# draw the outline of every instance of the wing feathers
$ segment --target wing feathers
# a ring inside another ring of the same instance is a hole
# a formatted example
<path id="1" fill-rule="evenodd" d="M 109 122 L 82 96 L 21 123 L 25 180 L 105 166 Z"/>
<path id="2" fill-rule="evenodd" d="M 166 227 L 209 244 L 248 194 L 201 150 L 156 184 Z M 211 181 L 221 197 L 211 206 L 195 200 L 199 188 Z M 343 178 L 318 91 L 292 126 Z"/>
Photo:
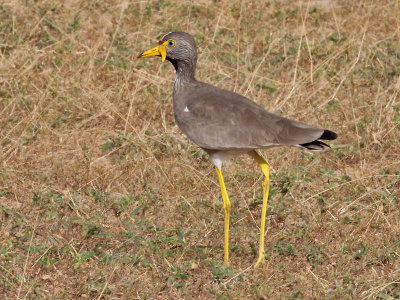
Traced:
<path id="1" fill-rule="evenodd" d="M 311 150 L 321 150 L 327 145 L 318 139 L 332 140 L 338 136 L 331 131 L 314 127 L 307 124 L 288 119 L 268 112 L 254 102 L 242 96 L 232 92 L 220 89 L 204 83 L 197 82 L 190 89 L 174 94 L 174 110 L 177 123 L 183 132 L 193 141 L 202 148 L 216 150 L 243 149 L 254 149 L 280 145 L 299 146 Z"/>

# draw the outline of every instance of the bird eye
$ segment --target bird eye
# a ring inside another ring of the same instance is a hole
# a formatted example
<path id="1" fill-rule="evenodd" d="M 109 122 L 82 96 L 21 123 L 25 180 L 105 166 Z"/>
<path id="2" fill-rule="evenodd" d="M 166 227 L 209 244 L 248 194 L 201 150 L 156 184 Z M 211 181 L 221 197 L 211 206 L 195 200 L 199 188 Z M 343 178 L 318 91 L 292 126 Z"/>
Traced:
<path id="1" fill-rule="evenodd" d="M 167 46 L 171 48 L 174 48 L 176 45 L 176 41 L 171 39 L 167 41 L 169 42 L 168 43 Z"/>

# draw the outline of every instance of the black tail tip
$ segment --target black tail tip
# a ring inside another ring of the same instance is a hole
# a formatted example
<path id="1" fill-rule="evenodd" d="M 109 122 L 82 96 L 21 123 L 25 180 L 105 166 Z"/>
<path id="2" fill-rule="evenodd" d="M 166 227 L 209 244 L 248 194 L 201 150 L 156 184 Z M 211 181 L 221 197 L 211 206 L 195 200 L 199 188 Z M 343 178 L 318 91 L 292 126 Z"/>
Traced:
<path id="1" fill-rule="evenodd" d="M 335 140 L 338 136 L 335 132 L 328 130 L 324 130 L 324 131 L 320 138 L 318 139 L 327 140 Z"/>

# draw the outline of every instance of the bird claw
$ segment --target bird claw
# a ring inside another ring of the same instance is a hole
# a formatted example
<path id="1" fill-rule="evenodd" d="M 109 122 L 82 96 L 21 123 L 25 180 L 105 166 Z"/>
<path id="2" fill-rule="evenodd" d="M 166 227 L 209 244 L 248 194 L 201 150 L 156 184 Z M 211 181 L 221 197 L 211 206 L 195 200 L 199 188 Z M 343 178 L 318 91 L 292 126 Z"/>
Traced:
<path id="1" fill-rule="evenodd" d="M 254 268 L 258 268 L 260 265 L 261 264 L 265 264 L 265 257 L 263 253 L 262 255 L 260 255 L 254 267 Z"/>

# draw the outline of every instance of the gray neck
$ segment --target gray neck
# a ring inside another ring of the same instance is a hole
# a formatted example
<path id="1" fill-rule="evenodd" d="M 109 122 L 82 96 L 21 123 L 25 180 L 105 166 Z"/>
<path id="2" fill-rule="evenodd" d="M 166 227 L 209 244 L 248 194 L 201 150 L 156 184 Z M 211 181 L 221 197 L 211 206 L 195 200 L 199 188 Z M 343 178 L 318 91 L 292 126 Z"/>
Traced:
<path id="1" fill-rule="evenodd" d="M 185 86 L 191 85 L 190 84 L 190 83 L 196 82 L 195 75 L 196 63 L 196 59 L 194 59 L 190 61 L 174 61 L 172 62 L 176 70 L 176 74 L 174 84 L 174 89 L 173 87 L 174 94 L 184 90 Z"/>

